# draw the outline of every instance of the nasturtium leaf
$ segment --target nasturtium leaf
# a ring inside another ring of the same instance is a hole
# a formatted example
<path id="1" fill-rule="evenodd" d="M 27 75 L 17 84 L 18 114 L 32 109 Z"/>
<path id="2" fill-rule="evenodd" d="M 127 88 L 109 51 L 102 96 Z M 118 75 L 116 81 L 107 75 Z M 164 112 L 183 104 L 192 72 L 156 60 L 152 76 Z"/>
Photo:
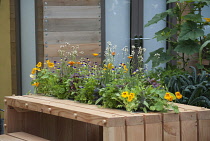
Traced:
<path id="1" fill-rule="evenodd" d="M 176 48 L 174 49 L 175 51 L 180 53 L 184 53 L 188 55 L 192 55 L 192 54 L 200 52 L 199 51 L 200 45 L 194 41 L 192 40 L 182 40 L 184 41 L 180 41 Z"/>
<path id="2" fill-rule="evenodd" d="M 181 28 L 181 32 L 179 36 L 179 39 L 177 40 L 187 40 L 189 39 L 194 40 L 198 38 L 199 37 L 204 35 L 204 31 L 203 30 L 198 28 L 197 25 L 197 23 L 190 21 L 188 21 L 184 23 Z"/>

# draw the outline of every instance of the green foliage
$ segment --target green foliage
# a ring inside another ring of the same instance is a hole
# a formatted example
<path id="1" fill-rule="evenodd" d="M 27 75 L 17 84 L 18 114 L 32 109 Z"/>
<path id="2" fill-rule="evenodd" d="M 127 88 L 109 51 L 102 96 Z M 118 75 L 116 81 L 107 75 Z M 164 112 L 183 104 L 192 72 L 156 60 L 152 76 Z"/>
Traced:
<path id="1" fill-rule="evenodd" d="M 169 44 L 169 51 L 165 51 L 162 49 L 158 49 L 153 52 L 150 53 L 150 57 L 148 58 L 147 62 L 152 61 L 152 67 L 155 67 L 162 63 L 164 63 L 168 62 L 172 60 L 181 60 L 183 65 L 183 69 L 185 69 L 186 65 L 190 60 L 189 58 L 186 58 L 186 55 L 192 55 L 199 52 L 199 50 L 201 47 L 202 43 L 206 41 L 208 36 L 204 34 L 205 26 L 210 25 L 210 23 L 207 19 L 206 21 L 202 20 L 203 17 L 201 15 L 201 9 L 209 4 L 210 4 L 210 1 L 206 0 L 168 0 L 167 3 L 175 3 L 173 8 L 169 9 L 166 11 L 162 13 L 157 14 L 144 26 L 147 27 L 158 22 L 162 20 L 167 22 L 170 26 L 170 28 L 166 27 L 162 29 L 155 33 L 155 38 L 159 41 L 167 41 Z M 177 23 L 178 24 L 169 23 L 171 22 L 167 21 L 166 20 L 167 15 L 170 19 L 175 19 Z M 161 55 L 158 58 L 153 55 L 157 54 L 157 53 Z M 172 52 L 176 52 L 174 53 L 172 55 Z"/>
<path id="2" fill-rule="evenodd" d="M 210 75 L 205 72 L 207 71 L 202 71 L 201 74 L 197 74 L 196 69 L 193 67 L 191 67 L 192 71 L 192 74 L 179 75 L 175 75 L 171 77 L 167 83 L 167 87 L 169 91 L 174 93 L 177 92 L 182 92 L 180 93 L 184 96 L 182 97 L 184 98 L 177 100 L 177 102 L 185 104 L 200 106 L 208 107 L 209 109 L 210 105 Z"/>
<path id="3" fill-rule="evenodd" d="M 32 79 L 31 84 L 35 87 L 36 93 L 40 93 L 48 96 L 52 96 L 56 97 L 60 99 L 69 99 L 77 101 L 83 103 L 92 104 L 96 104 L 108 108 L 117 108 L 129 111 L 145 111 L 143 112 L 152 111 L 156 111 L 165 112 L 171 109 L 178 113 L 177 107 L 170 103 L 168 101 L 164 96 L 167 92 L 159 85 L 154 85 L 151 80 L 149 82 L 143 73 L 143 70 L 139 64 L 136 70 L 132 67 L 133 61 L 134 51 L 130 51 L 133 53 L 129 56 L 127 47 L 123 49 L 123 54 L 119 54 L 131 59 L 128 62 L 124 63 L 123 62 L 117 65 L 114 65 L 115 57 L 119 57 L 114 53 L 113 53 L 116 47 L 109 46 L 105 52 L 106 58 L 103 65 L 98 65 L 95 61 L 91 62 L 89 59 L 85 60 L 82 57 L 80 61 L 75 61 L 77 52 L 74 46 L 73 51 L 67 52 L 63 49 L 59 51 L 62 55 L 60 60 L 53 63 L 48 60 L 47 59 L 44 67 L 40 61 L 36 66 L 36 68 L 33 68 L 30 76 Z M 137 60 L 142 62 L 143 57 L 142 57 L 144 49 L 138 47 L 138 52 L 140 55 Z M 93 55 L 95 58 L 98 54 L 94 53 Z M 177 99 L 175 97 L 170 101 Z"/>

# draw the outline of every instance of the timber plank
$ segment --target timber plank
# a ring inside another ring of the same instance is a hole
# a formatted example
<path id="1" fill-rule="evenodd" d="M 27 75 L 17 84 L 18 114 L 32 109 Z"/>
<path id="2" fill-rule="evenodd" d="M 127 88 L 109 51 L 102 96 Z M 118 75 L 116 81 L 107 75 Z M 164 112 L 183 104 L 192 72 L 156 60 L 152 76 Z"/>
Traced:
<path id="1" fill-rule="evenodd" d="M 173 113 L 164 113 L 162 114 L 163 118 L 163 137 L 164 141 L 180 141 L 180 127 L 179 114 Z"/>
<path id="2" fill-rule="evenodd" d="M 5 135 L 0 135 L 0 141 L 25 141 L 21 139 L 20 139 L 7 135 L 3 134 Z"/>
<path id="3" fill-rule="evenodd" d="M 75 0 L 77 1 L 73 0 L 44 0 L 44 5 L 47 6 L 95 6 L 100 5 L 100 0 Z"/>
<path id="4" fill-rule="evenodd" d="M 43 13 L 44 13 L 44 17 L 45 19 L 56 18 L 87 18 L 100 18 L 101 16 L 101 10 L 100 6 L 45 6 Z"/>
<path id="5" fill-rule="evenodd" d="M 94 53 L 98 53 L 102 50 L 101 49 L 100 43 L 91 43 L 87 44 L 70 44 L 70 46 L 69 47 L 65 47 L 61 49 L 67 51 L 65 52 L 69 52 L 73 51 L 72 48 L 73 46 L 76 47 L 78 46 L 77 53 L 78 51 L 78 57 L 82 57 L 86 56 L 86 58 L 96 58 L 91 54 Z M 48 57 L 59 57 L 59 53 L 58 50 L 62 48 L 59 48 L 64 45 L 61 44 L 48 44 L 47 47 L 44 48 L 45 55 L 47 54 Z M 99 58 L 98 56 L 97 58 Z"/>
<path id="6" fill-rule="evenodd" d="M 23 139 L 25 141 L 50 141 L 45 139 L 29 134 L 24 132 L 16 132 L 14 133 L 8 133 L 8 135 L 9 135 L 16 138 Z M 8 141 L 10 141 L 9 139 Z"/>
<path id="7" fill-rule="evenodd" d="M 100 31 L 100 29 L 101 23 L 100 18 L 68 18 L 62 19 L 58 18 L 60 19 L 48 19 L 46 22 L 44 19 L 43 26 L 44 24 L 44 29 L 47 29 L 48 32 L 63 32 L 80 31 Z"/>
<path id="8" fill-rule="evenodd" d="M 71 44 L 76 44 L 93 43 L 99 43 L 101 38 L 101 34 L 100 31 L 75 31 L 71 32 L 45 32 L 43 33 L 48 35 L 44 37 L 44 43 L 47 44 L 65 44 L 67 42 Z"/>
<path id="9" fill-rule="evenodd" d="M 163 134 L 162 129 L 163 131 L 162 126 L 162 117 L 160 113 L 147 113 L 149 114 L 144 114 L 145 128 L 144 127 L 145 133 L 145 140 L 148 141 L 162 141 L 163 136 L 162 132 Z"/>
<path id="10" fill-rule="evenodd" d="M 103 141 L 126 141 L 126 131 L 125 126 L 121 126 L 123 127 L 103 127 Z"/>
<path id="11" fill-rule="evenodd" d="M 53 97 L 49 97 L 36 95 L 25 95 L 24 97 L 34 98 L 51 102 L 56 103 L 62 103 L 68 105 L 79 107 L 87 109 L 90 109 L 94 111 L 99 111 L 99 112 L 111 114 L 118 115 L 122 116 L 126 118 L 126 125 L 131 125 L 129 126 L 136 125 L 140 125 L 144 124 L 144 119 L 143 117 L 144 113 L 133 113 L 121 110 L 113 109 L 103 108 L 99 108 L 95 105 L 90 105 L 82 103 L 74 102 L 67 100 L 62 100 L 62 101 Z"/>
<path id="12" fill-rule="evenodd" d="M 7 101 L 7 104 L 11 106 L 21 108 L 30 110 L 35 111 L 41 112 L 58 116 L 74 119 L 85 122 L 103 126 L 120 126 L 125 124 L 125 120 L 124 117 L 116 114 L 105 113 L 98 111 L 81 107 L 71 106 L 73 105 L 68 105 L 60 103 L 56 103 L 38 99 L 39 100 L 20 96 L 13 96 L 11 97 L 6 97 Z M 103 123 L 104 119 L 106 122 L 106 124 Z M 72 102 L 70 101 L 69 101 L 70 103 Z"/>

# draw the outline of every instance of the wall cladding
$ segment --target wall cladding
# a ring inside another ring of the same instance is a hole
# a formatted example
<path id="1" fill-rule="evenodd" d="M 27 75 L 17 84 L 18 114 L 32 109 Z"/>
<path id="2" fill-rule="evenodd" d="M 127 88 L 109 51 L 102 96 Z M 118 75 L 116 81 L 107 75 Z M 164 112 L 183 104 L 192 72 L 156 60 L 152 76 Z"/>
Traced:
<path id="1" fill-rule="evenodd" d="M 79 46 L 79 52 L 83 51 L 85 54 L 79 54 L 78 58 L 82 57 L 92 59 L 92 53 L 101 53 L 101 11 L 100 0 L 43 0 L 43 26 L 44 52 L 44 56 L 45 60 L 48 59 L 54 61 L 54 60 L 59 61 L 59 55 L 58 51 L 60 48 L 60 46 L 65 46 L 68 52 L 72 46 Z M 93 61 L 101 62 L 100 57 L 96 57 L 98 58 Z M 71 44 L 66 47 L 66 42 Z"/>

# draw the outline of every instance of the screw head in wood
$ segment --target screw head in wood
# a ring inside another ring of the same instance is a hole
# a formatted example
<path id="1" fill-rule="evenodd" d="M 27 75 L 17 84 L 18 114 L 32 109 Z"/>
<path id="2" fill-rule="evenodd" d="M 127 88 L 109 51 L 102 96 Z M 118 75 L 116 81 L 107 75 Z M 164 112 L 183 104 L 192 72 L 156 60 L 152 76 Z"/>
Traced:
<path id="1" fill-rule="evenodd" d="M 75 113 L 73 114 L 76 119 L 78 115 L 77 114 L 77 113 Z"/>
<path id="2" fill-rule="evenodd" d="M 8 126 L 6 125 L 8 124 L 4 124 L 4 127 Z"/>
<path id="3" fill-rule="evenodd" d="M 5 98 L 4 100 L 5 104 L 7 101 Z"/>
<path id="4" fill-rule="evenodd" d="M 50 108 L 48 108 L 48 110 L 50 113 L 52 109 Z"/>
<path id="5" fill-rule="evenodd" d="M 25 107 L 28 107 L 28 103 L 25 103 Z"/>
<path id="6" fill-rule="evenodd" d="M 102 120 L 102 123 L 105 124 L 106 124 L 107 121 L 106 120 Z"/>

